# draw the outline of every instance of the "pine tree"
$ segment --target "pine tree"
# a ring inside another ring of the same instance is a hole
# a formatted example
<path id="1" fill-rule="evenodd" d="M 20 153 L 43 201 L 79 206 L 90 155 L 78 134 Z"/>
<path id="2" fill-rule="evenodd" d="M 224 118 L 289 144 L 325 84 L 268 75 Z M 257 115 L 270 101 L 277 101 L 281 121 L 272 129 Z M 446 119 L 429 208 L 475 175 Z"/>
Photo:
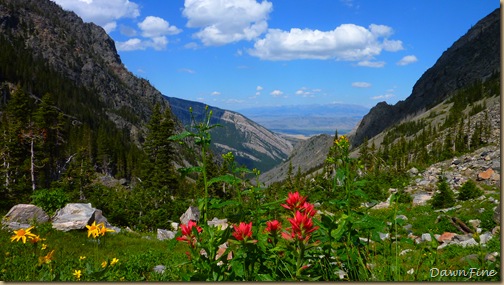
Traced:
<path id="1" fill-rule="evenodd" d="M 445 178 L 440 178 L 440 180 L 437 185 L 438 189 L 438 192 L 436 192 L 432 199 L 432 207 L 436 209 L 452 207 L 455 203 L 454 192 L 450 189 L 450 187 Z"/>

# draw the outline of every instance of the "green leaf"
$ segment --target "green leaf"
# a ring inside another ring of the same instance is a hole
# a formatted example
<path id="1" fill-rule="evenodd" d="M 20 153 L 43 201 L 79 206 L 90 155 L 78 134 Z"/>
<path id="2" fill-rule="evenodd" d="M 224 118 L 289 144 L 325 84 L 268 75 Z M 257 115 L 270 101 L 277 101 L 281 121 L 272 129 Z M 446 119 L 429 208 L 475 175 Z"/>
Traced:
<path id="1" fill-rule="evenodd" d="M 179 168 L 178 171 L 183 175 L 187 175 L 191 173 L 200 172 L 202 172 L 202 167 L 198 166 L 193 166 L 195 167 Z"/>
<path id="2" fill-rule="evenodd" d="M 242 180 L 229 174 L 225 174 L 227 175 L 224 175 L 213 178 L 207 182 L 208 186 L 212 185 L 214 183 L 219 182 L 223 182 L 231 184 L 242 182 L 240 181 Z"/>
<path id="3" fill-rule="evenodd" d="M 181 140 L 186 138 L 187 137 L 195 136 L 195 134 L 191 132 L 187 131 L 183 131 L 182 133 L 175 135 L 170 136 L 168 139 L 168 140 L 175 141 Z"/>

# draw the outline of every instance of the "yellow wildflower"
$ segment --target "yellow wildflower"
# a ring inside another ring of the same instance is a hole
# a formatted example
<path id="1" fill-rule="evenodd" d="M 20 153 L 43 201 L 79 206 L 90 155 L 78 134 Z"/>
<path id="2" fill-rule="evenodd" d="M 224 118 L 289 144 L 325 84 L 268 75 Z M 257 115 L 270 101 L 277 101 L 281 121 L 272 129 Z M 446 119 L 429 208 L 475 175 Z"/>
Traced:
<path id="1" fill-rule="evenodd" d="M 112 229 L 109 229 L 105 227 L 104 223 L 100 223 L 98 226 L 99 232 L 100 235 L 104 236 L 106 232 L 116 232 Z"/>
<path id="2" fill-rule="evenodd" d="M 34 244 L 39 242 L 40 241 L 45 240 L 44 238 L 40 238 L 40 236 L 36 235 L 32 236 L 34 237 L 30 237 L 30 242 Z"/>
<path id="3" fill-rule="evenodd" d="M 101 265 L 103 269 L 104 268 L 107 266 L 108 262 L 107 261 L 103 261 Z"/>
<path id="4" fill-rule="evenodd" d="M 88 238 L 92 234 L 95 239 L 99 234 L 99 226 L 96 225 L 96 221 L 94 221 L 92 225 L 86 225 L 86 227 L 88 230 Z"/>
<path id="5" fill-rule="evenodd" d="M 33 228 L 34 228 L 33 226 L 27 229 L 20 229 L 14 232 L 15 235 L 11 237 L 11 242 L 15 241 L 13 240 L 19 241 L 21 238 L 24 244 L 25 243 L 27 237 L 31 238 L 35 236 L 34 234 L 29 231 Z"/>
<path id="6" fill-rule="evenodd" d="M 114 258 L 113 258 L 110 264 L 112 266 L 116 264 L 119 260 L 120 259 Z"/>
<path id="7" fill-rule="evenodd" d="M 82 275 L 81 270 L 75 270 L 73 274 L 78 280 L 80 279 L 81 275 Z"/>
<path id="8" fill-rule="evenodd" d="M 42 245 L 41 249 L 44 250 L 48 247 L 47 246 L 46 244 L 42 244 Z"/>
<path id="9" fill-rule="evenodd" d="M 53 258 L 54 250 L 53 250 L 46 255 L 47 256 L 39 257 L 39 263 L 40 265 L 45 263 L 47 264 L 51 262 Z"/>
<path id="10" fill-rule="evenodd" d="M 81 256 L 80 255 L 79 260 L 83 260 L 86 259 L 86 256 Z"/>

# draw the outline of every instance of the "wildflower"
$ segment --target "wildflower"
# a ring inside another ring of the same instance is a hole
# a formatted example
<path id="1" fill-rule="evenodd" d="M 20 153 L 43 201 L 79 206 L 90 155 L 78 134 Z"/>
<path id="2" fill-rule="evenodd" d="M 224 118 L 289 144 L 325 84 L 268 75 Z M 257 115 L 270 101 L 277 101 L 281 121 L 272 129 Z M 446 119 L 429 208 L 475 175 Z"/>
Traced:
<path id="1" fill-rule="evenodd" d="M 80 255 L 79 260 L 83 260 L 86 259 L 86 256 L 81 256 Z"/>
<path id="2" fill-rule="evenodd" d="M 34 237 L 30 237 L 30 242 L 34 244 L 38 243 L 40 241 L 45 240 L 44 238 L 40 238 L 40 236 L 36 235 L 32 236 Z"/>
<path id="3" fill-rule="evenodd" d="M 296 239 L 300 241 L 308 241 L 310 237 L 312 232 L 319 228 L 313 226 L 313 222 L 311 217 L 309 217 L 307 213 L 301 213 L 300 211 L 296 211 L 295 217 L 288 219 L 292 227 L 287 229 L 291 232 L 287 233 L 285 232 L 281 234 L 284 239 L 291 240 Z"/>
<path id="4" fill-rule="evenodd" d="M 252 222 L 248 223 L 250 224 L 243 223 L 245 222 L 240 222 L 240 223 L 237 227 L 235 224 L 234 228 L 235 232 L 232 234 L 236 239 L 240 241 L 242 240 L 246 240 L 252 236 Z"/>
<path id="5" fill-rule="evenodd" d="M 198 226 L 197 226 L 196 222 L 192 221 L 189 221 L 187 225 L 182 224 L 181 227 L 181 231 L 183 236 L 175 238 L 179 241 L 186 242 L 193 247 L 197 246 L 196 245 L 197 240 L 193 233 L 193 228 L 197 228 L 196 229 L 199 234 L 202 230 L 202 228 Z"/>
<path id="6" fill-rule="evenodd" d="M 314 210 L 314 205 L 310 203 L 306 202 L 304 202 L 302 206 L 300 208 L 301 212 L 307 213 L 309 216 L 313 217 L 316 213 L 315 208 Z"/>
<path id="7" fill-rule="evenodd" d="M 54 250 L 53 250 L 46 255 L 47 256 L 39 257 L 39 265 L 46 263 L 44 264 L 46 264 L 50 263 L 53 259 Z"/>
<path id="8" fill-rule="evenodd" d="M 120 259 L 115 258 L 114 257 L 110 263 L 111 266 L 115 265 L 119 260 Z"/>
<path id="9" fill-rule="evenodd" d="M 36 236 L 32 233 L 31 234 L 30 230 L 35 227 L 31 227 L 27 229 L 20 229 L 14 232 L 15 235 L 11 237 L 11 242 L 15 241 L 13 240 L 19 241 L 21 238 L 24 244 L 26 241 L 27 237 L 31 239 L 32 238 Z"/>
<path id="10" fill-rule="evenodd" d="M 46 244 L 42 244 L 42 245 L 41 249 L 44 250 L 48 247 L 47 246 Z"/>
<path id="11" fill-rule="evenodd" d="M 281 223 L 277 220 L 272 220 L 274 221 L 270 221 L 266 222 L 266 231 L 274 235 L 277 232 L 281 229 Z"/>
<path id="12" fill-rule="evenodd" d="M 108 262 L 107 261 L 103 261 L 101 265 L 103 269 L 104 268 L 107 266 Z"/>
<path id="13" fill-rule="evenodd" d="M 86 227 L 88 230 L 88 236 L 89 238 L 92 234 L 95 239 L 100 233 L 100 230 L 98 226 L 96 225 L 96 221 L 94 221 L 92 225 L 86 225 Z"/>
<path id="14" fill-rule="evenodd" d="M 81 270 L 75 270 L 73 274 L 79 281 L 81 276 L 82 275 Z"/>
<path id="15" fill-rule="evenodd" d="M 301 196 L 298 191 L 294 193 L 289 193 L 287 198 L 286 201 L 287 204 L 281 204 L 281 206 L 289 210 L 295 211 L 296 210 L 300 209 L 301 206 L 305 203 L 306 199 L 306 197 Z"/>
<path id="16" fill-rule="evenodd" d="M 115 230 L 106 228 L 104 224 L 105 223 L 101 223 L 97 225 L 98 229 L 98 233 L 102 236 L 104 236 L 106 232 L 115 232 Z"/>

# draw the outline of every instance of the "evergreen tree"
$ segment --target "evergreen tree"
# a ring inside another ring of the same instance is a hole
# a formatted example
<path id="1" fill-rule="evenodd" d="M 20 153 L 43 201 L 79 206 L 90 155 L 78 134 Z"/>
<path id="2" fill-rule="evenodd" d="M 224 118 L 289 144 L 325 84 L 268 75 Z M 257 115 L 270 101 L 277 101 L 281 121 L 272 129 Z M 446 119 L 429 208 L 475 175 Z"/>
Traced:
<path id="1" fill-rule="evenodd" d="M 468 180 L 460 187 L 458 197 L 459 200 L 466 200 L 473 199 L 479 197 L 483 195 L 483 191 L 479 188 L 477 186 L 475 182 L 471 180 Z"/>
<path id="2" fill-rule="evenodd" d="M 450 187 L 445 178 L 440 178 L 440 180 L 437 185 L 438 189 L 438 192 L 436 192 L 432 199 L 432 207 L 436 209 L 452 207 L 455 203 L 454 192 L 450 189 Z"/>

